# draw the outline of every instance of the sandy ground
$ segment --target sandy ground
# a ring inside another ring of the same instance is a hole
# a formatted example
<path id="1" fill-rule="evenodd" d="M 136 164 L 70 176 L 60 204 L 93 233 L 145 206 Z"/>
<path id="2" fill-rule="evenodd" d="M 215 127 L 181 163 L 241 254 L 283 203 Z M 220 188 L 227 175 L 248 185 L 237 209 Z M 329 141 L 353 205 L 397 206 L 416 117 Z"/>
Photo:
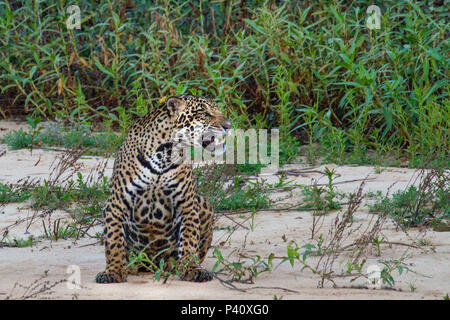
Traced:
<path id="1" fill-rule="evenodd" d="M 93 238 L 85 238 L 78 240 L 41 240 L 32 247 L 20 248 L 0 247 L 0 298 L 21 298 L 26 292 L 25 287 L 35 284 L 32 290 L 39 290 L 46 280 L 51 283 L 68 279 L 72 270 L 80 268 L 81 288 L 72 288 L 63 282 L 55 286 L 51 292 L 39 294 L 37 298 L 84 299 L 272 299 L 276 296 L 285 299 L 442 299 L 450 290 L 450 238 L 448 233 L 428 230 L 424 233 L 414 229 L 408 230 L 408 234 L 397 230 L 390 221 L 383 226 L 382 235 L 387 241 L 405 243 L 420 240 L 428 245 L 418 249 L 400 245 L 382 246 L 381 257 L 377 257 L 374 252 L 369 258 L 367 265 L 378 264 L 377 259 L 395 259 L 408 254 L 406 262 L 411 271 L 400 275 L 394 272 L 395 284 L 394 289 L 360 289 L 367 283 L 364 278 L 351 283 L 348 278 L 338 281 L 340 288 L 332 288 L 329 283 L 323 288 L 317 288 L 319 278 L 307 270 L 301 272 L 301 265 L 297 263 L 293 267 L 287 262 L 280 265 L 272 271 L 260 274 L 252 284 L 233 283 L 244 292 L 225 287 L 219 280 L 203 283 L 183 282 L 171 277 L 166 283 L 155 281 L 153 275 L 143 273 L 129 277 L 127 283 L 103 285 L 94 283 L 95 274 L 105 268 L 104 248 Z M 294 240 L 300 245 L 312 242 L 311 237 L 312 214 L 307 211 L 281 211 L 260 211 L 255 214 L 253 226 L 249 214 L 236 215 L 231 218 L 221 217 L 216 222 L 213 244 L 232 260 L 259 255 L 266 259 L 272 252 L 275 256 L 274 265 L 278 265 L 280 258 L 286 256 L 287 241 Z M 380 170 L 366 166 L 346 166 L 326 165 L 329 169 L 334 168 L 340 176 L 334 181 L 342 183 L 336 185 L 339 191 L 347 193 L 356 191 L 363 178 L 370 177 L 363 188 L 365 192 L 404 190 L 413 181 L 416 174 L 414 170 L 402 168 L 384 168 Z M 9 150 L 5 144 L 0 147 L 0 181 L 14 183 L 21 179 L 48 179 L 52 162 L 61 152 L 38 149 L 32 150 Z M 0 207 L 0 235 L 8 230 L 10 238 L 26 238 L 30 235 L 39 236 L 44 233 L 41 221 L 30 208 L 28 203 L 14 203 Z M 288 191 L 274 192 L 271 196 L 282 207 L 300 201 L 299 188 Z M 310 185 L 313 178 L 319 183 L 326 183 L 328 179 L 317 171 L 298 175 L 288 175 L 287 179 L 299 184 Z M 97 157 L 85 157 L 78 162 L 83 166 L 80 170 L 86 178 L 104 159 Z M 355 217 L 355 222 L 366 226 L 375 217 L 362 205 Z M 324 235 L 339 211 L 324 217 L 323 230 Z M 212 268 L 216 262 L 211 248 L 204 264 L 205 268 Z M 17 126 L 12 122 L 0 122 L 0 135 Z M 271 174 L 258 177 L 269 183 L 277 182 L 279 177 Z M 56 210 L 49 219 L 68 218 L 66 212 Z M 298 170 L 305 167 L 301 165 L 288 165 L 284 170 Z M 111 175 L 112 161 L 108 161 L 105 175 Z M 229 229 L 236 227 L 237 223 L 241 225 L 230 235 Z M 326 166 L 320 166 L 313 170 L 322 171 Z M 318 258 L 311 258 L 312 265 Z M 92 232 L 101 231 L 99 227 Z"/>

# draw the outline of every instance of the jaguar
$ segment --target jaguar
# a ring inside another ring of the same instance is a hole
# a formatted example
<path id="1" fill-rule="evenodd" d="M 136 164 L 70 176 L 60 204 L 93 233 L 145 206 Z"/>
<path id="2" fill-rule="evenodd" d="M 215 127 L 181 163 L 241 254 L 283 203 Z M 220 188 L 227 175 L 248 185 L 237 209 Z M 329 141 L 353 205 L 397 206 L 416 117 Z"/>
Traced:
<path id="1" fill-rule="evenodd" d="M 161 259 L 176 261 L 181 280 L 200 282 L 212 280 L 213 275 L 200 265 L 204 260 L 211 245 L 214 212 L 208 201 L 196 192 L 196 186 L 192 165 L 187 159 L 189 147 L 199 147 L 211 152 L 225 147 L 224 138 L 231 127 L 230 121 L 222 114 L 217 105 L 211 98 L 187 95 L 171 96 L 132 124 L 118 152 L 114 163 L 110 186 L 110 195 L 104 206 L 102 213 L 104 224 L 104 239 L 106 263 L 106 269 L 95 276 L 96 283 L 112 283 L 125 282 L 130 271 L 128 266 L 130 251 L 143 251 L 158 264 Z"/>

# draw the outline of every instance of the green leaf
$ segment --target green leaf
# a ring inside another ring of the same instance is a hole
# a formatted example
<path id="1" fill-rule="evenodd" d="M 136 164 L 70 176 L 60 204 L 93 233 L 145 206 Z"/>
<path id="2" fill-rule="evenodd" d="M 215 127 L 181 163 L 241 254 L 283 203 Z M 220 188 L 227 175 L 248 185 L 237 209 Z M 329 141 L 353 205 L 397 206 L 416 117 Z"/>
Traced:
<path id="1" fill-rule="evenodd" d="M 435 49 L 437 48 L 430 48 L 426 50 L 426 53 L 435 59 L 439 61 L 442 61 L 443 59 L 442 55 L 440 54 L 438 50 Z"/>
<path id="2" fill-rule="evenodd" d="M 220 264 L 220 263 L 218 260 L 213 267 L 211 271 L 213 273 L 215 273 L 216 270 Z"/>

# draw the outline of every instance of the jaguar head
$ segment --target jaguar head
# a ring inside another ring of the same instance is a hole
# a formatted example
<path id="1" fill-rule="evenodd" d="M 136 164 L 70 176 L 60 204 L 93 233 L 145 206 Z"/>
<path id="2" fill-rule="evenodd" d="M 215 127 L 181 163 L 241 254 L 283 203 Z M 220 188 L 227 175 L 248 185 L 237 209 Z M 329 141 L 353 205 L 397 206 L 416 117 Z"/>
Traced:
<path id="1" fill-rule="evenodd" d="M 170 97 L 166 103 L 168 109 L 170 113 L 175 119 L 174 140 L 185 145 L 200 147 L 211 152 L 224 150 L 225 142 L 225 138 L 231 127 L 230 121 L 222 114 L 217 105 L 213 100 L 204 97 L 188 96 L 183 96 Z"/>

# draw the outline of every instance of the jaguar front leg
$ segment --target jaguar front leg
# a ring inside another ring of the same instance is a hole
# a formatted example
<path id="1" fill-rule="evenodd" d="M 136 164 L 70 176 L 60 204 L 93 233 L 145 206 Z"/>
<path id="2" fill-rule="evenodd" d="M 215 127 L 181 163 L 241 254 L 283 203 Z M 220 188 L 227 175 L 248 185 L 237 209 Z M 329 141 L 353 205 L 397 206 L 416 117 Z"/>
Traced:
<path id="1" fill-rule="evenodd" d="M 201 228 L 201 224 L 198 207 L 189 206 L 185 207 L 182 206 L 177 209 L 182 211 L 178 212 L 181 221 L 178 245 L 178 265 L 181 272 L 180 277 L 181 280 L 198 282 L 203 282 L 212 280 L 213 276 L 210 272 L 204 269 L 199 265 L 205 256 L 200 257 L 201 235 L 202 231 Z M 188 203 L 191 201 L 185 201 Z"/>
<path id="2" fill-rule="evenodd" d="M 127 262 L 127 254 L 126 250 L 122 219 L 124 210 L 117 205 L 112 204 L 108 201 L 103 211 L 103 217 L 105 225 L 105 233 L 104 231 L 105 241 L 106 270 L 97 274 L 95 278 L 95 282 L 100 283 L 116 283 L 125 282 L 127 278 L 126 266 Z"/>

